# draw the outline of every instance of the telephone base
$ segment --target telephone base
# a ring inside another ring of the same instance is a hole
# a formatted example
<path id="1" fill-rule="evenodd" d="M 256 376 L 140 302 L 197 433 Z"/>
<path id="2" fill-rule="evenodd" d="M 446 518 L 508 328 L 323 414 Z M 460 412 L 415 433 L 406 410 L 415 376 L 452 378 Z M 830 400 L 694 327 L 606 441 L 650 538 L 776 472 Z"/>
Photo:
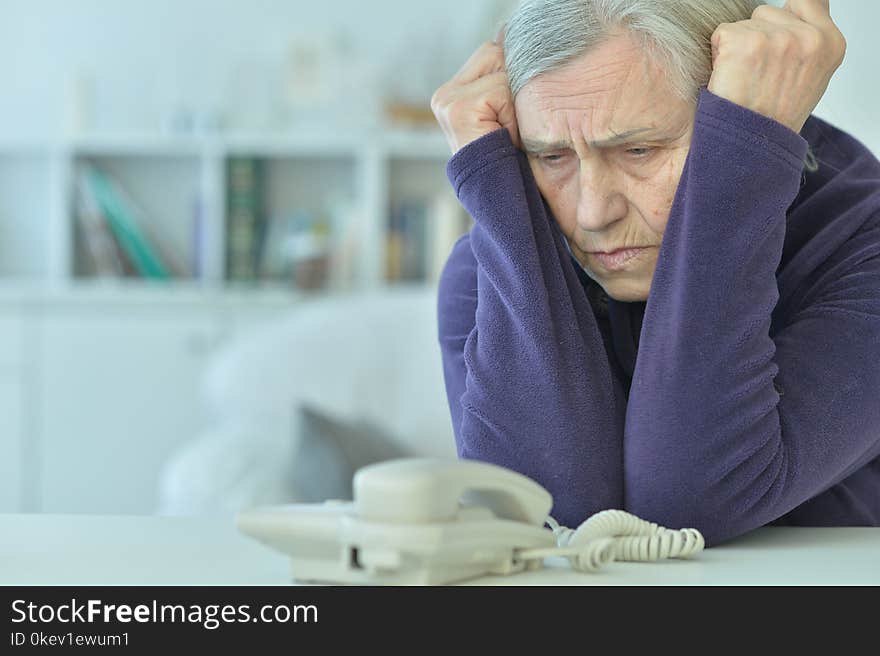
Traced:
<path id="1" fill-rule="evenodd" d="M 556 546 L 552 532 L 540 527 L 498 518 L 488 509 L 479 507 L 462 508 L 456 521 L 419 524 L 399 524 L 367 521 L 358 516 L 354 503 L 292 505 L 258 509 L 242 512 L 238 518 L 239 529 L 263 543 L 289 556 L 293 580 L 304 583 L 370 585 L 441 585 L 490 574 L 512 574 L 526 567 L 514 559 L 514 550 Z"/>
<path id="2" fill-rule="evenodd" d="M 462 566 L 419 566 L 414 563 L 411 567 L 397 571 L 387 571 L 378 575 L 367 571 L 360 571 L 338 567 L 336 563 L 328 563 L 327 561 L 290 558 L 292 582 L 296 584 L 321 585 L 355 585 L 412 586 L 434 586 L 445 585 L 469 579 L 500 573 L 489 569 L 485 565 Z M 515 568 L 506 573 L 515 573 L 524 568 Z"/>

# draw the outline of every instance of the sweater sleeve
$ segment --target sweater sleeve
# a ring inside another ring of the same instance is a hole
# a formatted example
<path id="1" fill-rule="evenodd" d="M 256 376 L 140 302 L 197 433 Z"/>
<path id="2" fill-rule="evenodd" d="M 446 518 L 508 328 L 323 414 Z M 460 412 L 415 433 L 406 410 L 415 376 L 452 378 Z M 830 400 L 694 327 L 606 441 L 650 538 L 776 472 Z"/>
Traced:
<path id="1" fill-rule="evenodd" d="M 834 255 L 835 265 L 816 283 L 813 298 L 771 339 L 771 316 L 779 296 L 776 279 L 785 234 L 786 211 L 799 189 L 807 141 L 783 125 L 701 90 L 691 147 L 664 235 L 647 306 L 627 412 L 624 442 L 625 502 L 627 509 L 645 518 L 669 526 L 695 526 L 711 545 L 771 522 L 826 489 L 878 455 L 880 448 L 880 357 L 880 254 L 876 235 L 851 240 Z"/>
<path id="2" fill-rule="evenodd" d="M 563 243 L 563 238 L 541 197 L 524 154 L 515 149 L 506 130 L 501 129 L 470 143 L 452 157 L 446 171 L 460 202 L 475 220 L 470 233 L 457 243 L 441 275 L 438 304 L 439 336 L 448 398 L 459 457 L 491 462 L 521 472 L 544 486 L 554 498 L 553 517 L 571 527 L 598 510 L 623 506 L 622 440 L 625 405 L 622 387 L 612 374 L 598 325 Z"/>

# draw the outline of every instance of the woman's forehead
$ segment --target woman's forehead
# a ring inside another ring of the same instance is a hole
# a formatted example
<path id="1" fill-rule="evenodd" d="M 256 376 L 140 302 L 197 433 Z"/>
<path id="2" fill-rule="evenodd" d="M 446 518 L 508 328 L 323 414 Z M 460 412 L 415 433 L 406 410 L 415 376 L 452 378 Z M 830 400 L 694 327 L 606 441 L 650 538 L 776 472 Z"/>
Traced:
<path id="1" fill-rule="evenodd" d="M 643 50 L 629 37 L 621 35 L 605 42 L 600 46 L 561 68 L 538 76 L 525 85 L 516 98 L 517 119 L 522 137 L 532 142 L 559 139 L 574 131 L 587 142 L 601 142 L 616 138 L 620 134 L 680 124 L 690 105 L 678 96 L 659 63 L 650 60 Z"/>

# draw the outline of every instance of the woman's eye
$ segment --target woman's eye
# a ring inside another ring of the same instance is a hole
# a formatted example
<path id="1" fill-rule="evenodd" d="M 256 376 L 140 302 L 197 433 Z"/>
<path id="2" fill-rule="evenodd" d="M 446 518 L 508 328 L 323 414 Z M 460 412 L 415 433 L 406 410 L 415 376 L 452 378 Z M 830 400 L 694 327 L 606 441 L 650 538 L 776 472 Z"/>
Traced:
<path id="1" fill-rule="evenodd" d="M 551 164 L 555 164 L 560 162 L 564 159 L 564 155 L 560 154 L 554 154 L 550 155 L 543 155 L 539 158 L 542 163 Z"/>
<path id="2" fill-rule="evenodd" d="M 649 147 L 638 147 L 636 148 L 631 148 L 626 150 L 627 154 L 628 154 L 636 158 L 643 158 L 647 156 L 653 152 L 653 149 Z"/>

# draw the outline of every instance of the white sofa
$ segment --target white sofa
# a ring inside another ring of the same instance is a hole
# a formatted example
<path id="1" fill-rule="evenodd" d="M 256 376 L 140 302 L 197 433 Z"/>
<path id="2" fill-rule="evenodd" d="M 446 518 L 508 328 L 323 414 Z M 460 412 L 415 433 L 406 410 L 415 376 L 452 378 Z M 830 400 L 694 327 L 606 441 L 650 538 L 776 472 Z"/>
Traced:
<path id="1" fill-rule="evenodd" d="M 158 514 L 226 514 L 252 505 L 319 500 L 339 489 L 339 477 L 349 484 L 352 467 L 398 455 L 456 456 L 437 339 L 436 286 L 405 286 L 368 293 L 337 295 L 306 300 L 292 307 L 284 317 L 242 336 L 218 353 L 207 370 L 202 391 L 210 421 L 201 434 L 184 446 L 167 462 L 160 476 Z M 368 424 L 380 434 L 379 442 L 366 440 L 360 445 L 347 445 L 348 469 L 341 465 L 340 449 L 328 449 L 324 436 L 303 438 L 303 406 L 347 425 L 344 439 L 350 442 L 359 437 L 358 426 Z M 389 448 L 381 442 L 383 435 L 394 441 Z"/>

